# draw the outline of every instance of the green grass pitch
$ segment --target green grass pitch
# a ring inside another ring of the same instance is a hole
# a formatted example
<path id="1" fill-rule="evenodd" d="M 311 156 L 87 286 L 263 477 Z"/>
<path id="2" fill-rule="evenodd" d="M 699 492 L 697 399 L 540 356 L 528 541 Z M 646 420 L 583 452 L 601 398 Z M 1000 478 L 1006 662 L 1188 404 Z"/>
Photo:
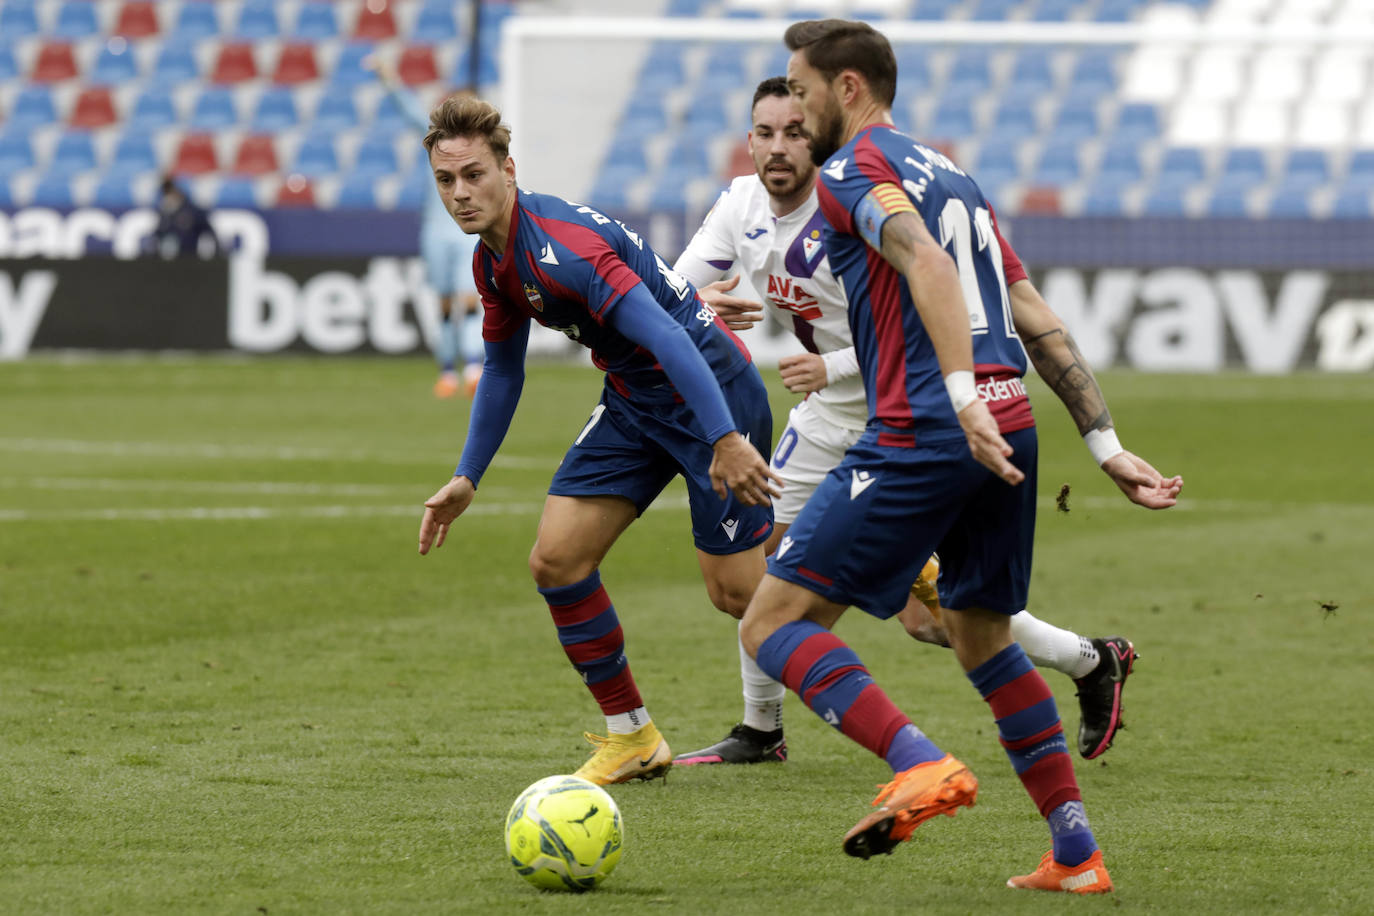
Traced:
<path id="1" fill-rule="evenodd" d="M 415 553 L 420 504 L 452 473 L 466 425 L 467 404 L 431 398 L 432 367 L 422 359 L 44 359 L 0 365 L 0 912 L 29 914 L 804 913 L 1018 913 L 1023 912 L 1374 913 L 1374 601 L 1374 377 L 1104 374 L 1104 383 L 1125 444 L 1187 482 L 1181 507 L 1159 514 L 1131 507 L 1095 467 L 1055 398 L 1033 383 L 1041 430 L 1040 507 L 1032 611 L 1088 635 L 1126 634 L 1144 654 L 1126 693 L 1128 728 L 1100 761 L 1076 763 L 1090 817 L 1119 890 L 1111 899 L 1072 900 L 1004 888 L 1005 877 L 1033 868 L 1049 836 L 1007 764 L 988 713 L 948 652 L 911 642 L 898 627 L 852 611 L 838 626 L 888 692 L 936 741 L 971 765 L 983 783 L 977 806 L 926 825 L 892 857 L 863 862 L 843 856 L 839 843 L 888 771 L 789 698 L 786 716 L 792 760 L 780 766 L 674 772 L 665 782 L 612 787 L 626 822 L 626 851 L 617 871 L 595 894 L 540 895 L 505 862 L 501 829 L 507 805 L 531 781 L 578 767 L 601 717 L 562 653 L 525 567 L 545 486 L 595 402 L 600 374 L 573 366 L 533 366 L 517 420 L 470 513 L 431 557 Z M 676 749 L 715 741 L 740 715 L 734 623 L 707 604 L 677 486 L 616 546 L 602 573 L 626 629 L 628 655 L 651 712 Z M 1071 682 L 1048 672 L 1070 734 L 1079 719 Z M 770 377 L 779 422 L 790 398 Z M 1069 513 L 1054 509 L 1066 483 Z"/>

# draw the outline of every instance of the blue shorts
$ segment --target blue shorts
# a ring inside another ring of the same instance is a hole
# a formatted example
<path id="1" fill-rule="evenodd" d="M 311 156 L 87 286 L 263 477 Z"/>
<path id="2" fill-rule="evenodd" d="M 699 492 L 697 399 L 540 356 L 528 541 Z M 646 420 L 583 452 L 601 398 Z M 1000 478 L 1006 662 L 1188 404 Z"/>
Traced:
<path id="1" fill-rule="evenodd" d="M 732 493 L 723 501 L 713 491 L 708 472 L 714 453 L 693 413 L 684 403 L 646 404 L 628 399 L 607 385 L 596 409 L 555 473 L 548 492 L 560 496 L 617 496 L 630 500 L 641 515 L 671 480 L 680 473 L 687 485 L 694 541 L 698 549 L 713 556 L 741 552 L 765 541 L 773 527 L 772 506 L 743 506 Z M 766 390 L 757 369 L 752 364 L 721 387 L 738 431 L 752 442 L 766 462 L 771 443 L 772 419 Z"/>
<path id="2" fill-rule="evenodd" d="M 1027 475 L 1021 484 L 1011 487 L 974 460 L 962 435 L 947 441 L 908 447 L 878 446 L 879 429 L 869 428 L 819 486 L 768 561 L 768 573 L 841 604 L 854 605 L 879 618 L 890 618 L 905 606 L 911 585 L 932 553 L 940 553 L 939 592 L 942 606 L 955 610 L 977 607 L 1012 615 L 1026 607 L 1035 524 L 1037 439 L 1034 427 L 1003 436 L 1015 451 L 1009 460 Z"/>

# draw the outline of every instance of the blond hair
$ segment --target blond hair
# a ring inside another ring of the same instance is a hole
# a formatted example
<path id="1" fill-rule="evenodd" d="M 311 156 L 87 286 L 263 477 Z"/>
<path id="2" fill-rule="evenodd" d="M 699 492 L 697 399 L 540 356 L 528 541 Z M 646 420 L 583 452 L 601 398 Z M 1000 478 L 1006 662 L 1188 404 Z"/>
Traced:
<path id="1" fill-rule="evenodd" d="M 424 148 L 430 152 L 437 142 L 448 139 L 480 137 L 484 139 L 499 163 L 504 162 L 509 155 L 509 147 L 511 135 L 509 126 L 502 123 L 500 111 L 491 104 L 465 92 L 460 92 L 446 98 L 430 112 L 430 128 L 423 140 Z"/>

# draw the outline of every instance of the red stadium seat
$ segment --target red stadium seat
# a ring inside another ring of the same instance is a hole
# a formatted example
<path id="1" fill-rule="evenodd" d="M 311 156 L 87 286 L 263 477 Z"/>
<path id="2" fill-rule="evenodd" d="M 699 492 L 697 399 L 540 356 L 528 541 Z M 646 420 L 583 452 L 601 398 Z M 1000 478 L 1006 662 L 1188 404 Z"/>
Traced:
<path id="1" fill-rule="evenodd" d="M 84 89 L 78 97 L 73 107 L 69 122 L 70 126 L 84 128 L 96 128 L 108 126 L 118 121 L 109 87 L 99 86 Z"/>
<path id="2" fill-rule="evenodd" d="M 129 38 L 141 38 L 158 34 L 160 30 L 154 3 L 147 0 L 130 0 L 121 7 L 113 34 Z"/>
<path id="3" fill-rule="evenodd" d="M 173 173 L 184 175 L 197 175 L 218 171 L 218 162 L 212 137 L 207 134 L 187 134 L 181 141 L 176 152 L 172 169 Z"/>
<path id="4" fill-rule="evenodd" d="M 281 50 L 272 76 L 273 82 L 279 85 L 291 85 L 318 79 L 319 72 L 313 46 L 309 44 L 286 44 Z"/>
<path id="5" fill-rule="evenodd" d="M 356 23 L 353 38 L 361 40 L 385 40 L 397 37 L 397 27 L 389 5 L 385 0 L 380 3 L 372 2 L 365 3 L 360 10 Z"/>
<path id="6" fill-rule="evenodd" d="M 279 189 L 276 201 L 277 207 L 304 207 L 311 208 L 316 207 L 312 183 L 304 177 L 298 174 L 291 174 L 283 183 Z"/>
<path id="7" fill-rule="evenodd" d="M 56 82 L 74 78 L 77 74 L 77 68 L 71 44 L 65 43 L 51 43 L 41 46 L 30 78 L 36 82 Z"/>
<path id="8" fill-rule="evenodd" d="M 409 46 L 402 51 L 397 66 L 397 76 L 404 84 L 412 86 L 434 82 L 440 78 L 432 47 L 425 45 Z"/>
<path id="9" fill-rule="evenodd" d="M 1024 215 L 1059 215 L 1061 211 L 1061 204 L 1059 190 L 1052 187 L 1031 187 L 1026 190 L 1021 201 L 1020 213 Z"/>
<path id="10" fill-rule="evenodd" d="M 273 139 L 267 135 L 250 135 L 244 137 L 237 150 L 231 172 L 240 175 L 250 175 L 254 176 L 276 172 L 279 166 Z"/>
<path id="11" fill-rule="evenodd" d="M 235 43 L 222 45 L 211 75 L 211 81 L 220 84 L 231 84 L 256 78 L 258 74 L 252 45 Z"/>

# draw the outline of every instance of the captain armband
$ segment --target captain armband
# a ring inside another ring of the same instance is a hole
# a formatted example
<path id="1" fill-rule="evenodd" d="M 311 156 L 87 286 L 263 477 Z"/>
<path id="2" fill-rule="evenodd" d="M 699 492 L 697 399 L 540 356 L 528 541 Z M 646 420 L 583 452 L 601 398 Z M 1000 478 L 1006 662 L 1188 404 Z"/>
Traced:
<path id="1" fill-rule="evenodd" d="M 855 208 L 854 217 L 858 233 L 873 249 L 881 249 L 881 234 L 882 228 L 888 218 L 898 213 L 906 212 L 917 213 L 916 209 L 904 190 L 889 181 L 871 187 Z"/>

